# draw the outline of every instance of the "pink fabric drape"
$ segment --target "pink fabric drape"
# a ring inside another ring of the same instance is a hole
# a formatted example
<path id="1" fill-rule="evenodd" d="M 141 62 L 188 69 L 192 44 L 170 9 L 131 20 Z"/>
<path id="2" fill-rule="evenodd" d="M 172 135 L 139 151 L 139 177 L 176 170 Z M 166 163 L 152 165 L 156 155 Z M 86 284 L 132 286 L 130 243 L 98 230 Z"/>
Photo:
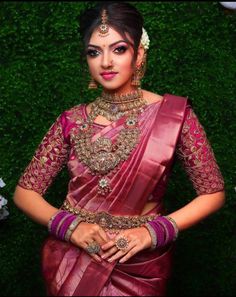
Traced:
<path id="1" fill-rule="evenodd" d="M 111 183 L 113 190 L 106 198 L 99 196 L 96 191 L 97 176 L 88 175 L 88 169 L 82 166 L 72 154 L 68 166 L 73 177 L 70 184 L 67 199 L 71 205 L 81 207 L 91 211 L 106 211 L 115 215 L 140 215 L 145 203 L 163 174 L 166 167 L 173 158 L 174 150 L 183 122 L 186 100 L 177 98 L 170 100 L 175 103 L 168 106 L 167 95 L 162 102 L 154 105 L 140 117 L 141 138 L 139 144 L 128 160 L 124 162 L 116 173 L 112 176 Z M 142 251 L 124 264 L 103 262 L 99 263 L 95 262 L 83 251 L 67 243 L 63 243 L 52 238 L 47 240 L 43 248 L 43 271 L 50 295 L 96 296 L 117 295 L 131 296 L 138 295 L 161 296 L 165 293 L 166 283 L 170 273 L 172 246 L 152 252 L 148 251 Z M 111 125 L 106 127 L 94 136 L 94 140 L 102 135 L 113 139 L 122 127 L 124 119 L 121 119 Z M 88 286 L 88 282 L 92 282 L 99 279 L 94 286 Z M 161 204 L 159 208 L 155 208 L 155 212 L 160 212 Z"/>
<path id="2" fill-rule="evenodd" d="M 105 197 L 97 194 L 97 185 L 98 177 L 90 174 L 88 169 L 79 162 L 76 155 L 74 137 L 78 132 L 79 127 L 87 116 L 85 103 L 62 113 L 50 128 L 36 151 L 32 160 L 19 180 L 19 185 L 27 189 L 33 190 L 43 195 L 61 168 L 66 162 L 71 177 L 68 187 L 68 193 L 65 199 L 74 207 L 80 207 L 93 212 L 105 211 L 114 215 L 140 215 L 147 201 L 154 201 L 158 205 L 148 214 L 164 213 L 163 204 L 163 196 L 165 192 L 173 161 L 176 154 L 182 160 L 185 168 L 198 194 L 210 193 L 223 190 L 224 184 L 212 150 L 202 127 L 186 99 L 171 95 L 165 94 L 163 100 L 149 105 L 139 117 L 139 123 L 141 132 L 140 141 L 127 160 L 123 162 L 115 173 L 109 175 L 112 191 Z M 42 270 L 47 288 L 48 295 L 55 296 L 165 296 L 166 284 L 171 272 L 173 245 L 152 252 L 148 251 L 142 251 L 123 264 L 104 261 L 99 264 L 93 261 L 87 253 L 69 243 L 48 237 L 42 248 Z M 102 135 L 114 140 L 122 128 L 124 119 L 121 119 L 107 126 L 94 124 L 95 133 L 92 140 L 94 140 Z"/>

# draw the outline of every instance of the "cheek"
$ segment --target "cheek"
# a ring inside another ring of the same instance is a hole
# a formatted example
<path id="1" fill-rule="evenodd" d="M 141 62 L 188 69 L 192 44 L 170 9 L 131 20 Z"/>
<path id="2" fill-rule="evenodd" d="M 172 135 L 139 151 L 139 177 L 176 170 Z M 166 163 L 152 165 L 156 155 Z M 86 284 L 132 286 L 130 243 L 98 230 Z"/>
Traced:
<path id="1" fill-rule="evenodd" d="M 120 62 L 120 66 L 122 70 L 127 72 L 127 74 L 134 71 L 133 70 L 132 60 L 130 58 L 128 59 L 124 59 L 124 60 Z"/>
<path id="2" fill-rule="evenodd" d="M 97 63 L 96 59 L 87 59 L 87 62 L 89 70 L 91 74 L 94 74 L 97 68 Z"/>

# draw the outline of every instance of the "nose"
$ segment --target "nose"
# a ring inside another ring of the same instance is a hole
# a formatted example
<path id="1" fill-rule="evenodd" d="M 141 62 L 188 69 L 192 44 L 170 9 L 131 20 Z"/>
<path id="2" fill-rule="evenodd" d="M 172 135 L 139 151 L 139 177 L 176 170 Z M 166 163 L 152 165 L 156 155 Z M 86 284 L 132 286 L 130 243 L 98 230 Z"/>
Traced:
<path id="1" fill-rule="evenodd" d="M 102 56 L 101 66 L 105 69 L 109 68 L 113 66 L 113 60 L 111 58 L 110 54 L 107 52 L 105 50 Z"/>

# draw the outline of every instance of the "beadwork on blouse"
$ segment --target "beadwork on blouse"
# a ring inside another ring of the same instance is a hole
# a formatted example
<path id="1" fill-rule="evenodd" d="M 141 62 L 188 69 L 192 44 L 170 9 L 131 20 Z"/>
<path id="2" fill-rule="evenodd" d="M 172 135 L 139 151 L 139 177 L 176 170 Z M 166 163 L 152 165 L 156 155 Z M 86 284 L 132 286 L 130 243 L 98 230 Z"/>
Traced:
<path id="1" fill-rule="evenodd" d="M 51 127 L 44 137 L 41 143 L 37 149 L 31 161 L 20 178 L 18 184 L 24 188 L 35 191 L 42 195 L 43 195 L 51 184 L 56 175 L 59 173 L 66 162 L 68 158 L 69 149 L 69 145 L 65 141 L 62 130 L 62 126 L 60 121 L 60 117 L 58 117 L 54 124 Z"/>
<path id="2" fill-rule="evenodd" d="M 177 148 L 177 154 L 183 163 L 183 165 L 198 195 L 213 193 L 222 190 L 224 187 L 223 177 L 222 176 L 217 163 L 212 149 L 206 136 L 206 134 L 202 126 L 198 120 L 196 115 L 192 109 L 188 108 L 186 114 L 186 118 L 182 130 Z"/>
<path id="3" fill-rule="evenodd" d="M 75 144 L 73 141 L 76 135 L 79 125 L 85 120 L 85 116 L 83 112 L 83 105 L 80 105 L 62 113 L 48 131 L 42 141 L 35 153 L 33 158 L 20 178 L 18 184 L 24 188 L 35 191 L 42 195 L 45 193 L 55 177 L 67 162 L 71 151 L 75 151 Z M 213 193 L 224 189 L 224 182 L 211 147 L 207 139 L 205 132 L 196 115 L 189 106 L 186 110 L 186 114 L 182 129 L 176 149 L 176 155 L 181 160 L 197 194 L 200 195 Z M 97 132 L 104 127 L 94 124 L 94 131 Z M 69 130 L 69 139 L 66 139 L 64 130 Z"/>

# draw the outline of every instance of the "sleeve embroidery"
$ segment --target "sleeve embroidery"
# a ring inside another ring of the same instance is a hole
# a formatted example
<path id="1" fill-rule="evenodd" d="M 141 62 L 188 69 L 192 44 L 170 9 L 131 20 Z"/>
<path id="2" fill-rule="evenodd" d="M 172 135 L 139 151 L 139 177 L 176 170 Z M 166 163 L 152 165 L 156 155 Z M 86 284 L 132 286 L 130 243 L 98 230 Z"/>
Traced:
<path id="1" fill-rule="evenodd" d="M 69 146 L 66 142 L 63 133 L 62 126 L 60 121 L 60 117 L 58 117 L 55 123 L 51 126 L 49 130 L 44 137 L 42 141 L 38 147 L 31 161 L 20 178 L 18 184 L 24 188 L 35 191 L 42 195 L 44 194 L 52 182 L 55 177 L 59 172 L 68 159 L 68 148 Z"/>
<path id="2" fill-rule="evenodd" d="M 186 171 L 189 176 L 197 195 L 210 194 L 224 189 L 224 181 L 221 173 L 215 158 L 214 153 L 210 145 L 205 132 L 196 115 L 192 109 L 188 108 L 186 113 L 186 117 L 183 126 L 179 141 L 177 147 L 177 155 L 182 162 L 184 167 Z"/>

